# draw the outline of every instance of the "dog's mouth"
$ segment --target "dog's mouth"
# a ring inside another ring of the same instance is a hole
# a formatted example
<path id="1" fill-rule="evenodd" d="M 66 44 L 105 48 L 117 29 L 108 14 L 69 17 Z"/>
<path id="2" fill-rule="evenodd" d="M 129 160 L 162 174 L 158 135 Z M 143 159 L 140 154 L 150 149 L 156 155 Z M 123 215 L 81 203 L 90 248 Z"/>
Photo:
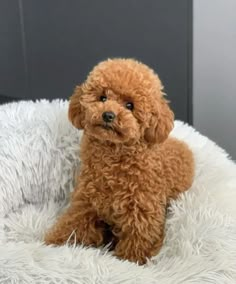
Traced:
<path id="1" fill-rule="evenodd" d="M 99 126 L 106 130 L 109 130 L 114 131 L 114 128 L 111 126 L 107 124 L 103 125 L 101 125 Z"/>
<path id="2" fill-rule="evenodd" d="M 107 123 L 105 124 L 99 124 L 95 125 L 96 128 L 100 128 L 101 130 L 101 128 L 107 131 L 112 132 L 115 134 L 117 134 L 119 136 L 123 136 L 121 132 L 117 129 L 111 125 Z"/>

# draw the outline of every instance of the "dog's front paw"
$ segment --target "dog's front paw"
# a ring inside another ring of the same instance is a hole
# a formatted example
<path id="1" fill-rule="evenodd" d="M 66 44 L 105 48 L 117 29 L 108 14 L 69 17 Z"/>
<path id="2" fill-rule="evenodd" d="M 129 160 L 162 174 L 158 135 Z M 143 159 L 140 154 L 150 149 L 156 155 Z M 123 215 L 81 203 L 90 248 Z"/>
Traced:
<path id="1" fill-rule="evenodd" d="M 128 241 L 120 241 L 117 245 L 115 249 L 115 254 L 118 258 L 139 264 L 140 265 L 142 265 L 146 263 L 148 258 L 151 257 L 151 252 L 148 251 L 147 248 L 143 247 L 139 244 L 139 245 L 127 240 Z"/>
<path id="2" fill-rule="evenodd" d="M 115 250 L 115 256 L 122 260 L 127 260 L 131 262 L 137 263 L 138 265 L 142 265 L 146 263 L 148 258 L 148 256 L 141 253 L 142 254 L 138 254 L 133 251 L 128 251 L 124 252 Z"/>
<path id="3" fill-rule="evenodd" d="M 59 246 L 65 244 L 65 243 L 72 244 L 82 244 L 88 246 L 93 246 L 97 247 L 101 245 L 103 242 L 103 236 L 102 232 L 98 230 L 94 231 L 90 231 L 77 229 L 78 230 L 61 232 L 52 231 L 54 230 L 48 232 L 45 236 L 44 241 L 46 245 L 55 245 Z"/>
<path id="4" fill-rule="evenodd" d="M 119 259 L 123 260 L 127 260 L 131 262 L 133 262 L 139 265 L 142 265 L 146 263 L 147 261 L 147 257 L 143 256 L 132 255 L 124 254 L 119 254 L 115 253 L 115 257 L 116 255 Z"/>
<path id="5" fill-rule="evenodd" d="M 65 244 L 67 241 L 69 237 L 68 235 L 66 236 L 62 234 L 56 234 L 53 232 L 49 232 L 45 235 L 44 239 L 44 243 L 47 245 L 55 245 L 59 246 Z"/>

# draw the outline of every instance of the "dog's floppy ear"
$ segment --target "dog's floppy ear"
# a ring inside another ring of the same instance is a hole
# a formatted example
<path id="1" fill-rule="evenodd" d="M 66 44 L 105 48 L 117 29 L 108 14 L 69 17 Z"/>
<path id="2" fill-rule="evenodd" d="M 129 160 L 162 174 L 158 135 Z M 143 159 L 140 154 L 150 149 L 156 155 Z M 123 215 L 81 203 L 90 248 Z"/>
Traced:
<path id="1" fill-rule="evenodd" d="M 150 120 L 149 127 L 146 129 L 145 134 L 145 140 L 149 143 L 161 143 L 165 141 L 167 139 L 170 132 L 173 128 L 174 122 L 174 115 L 172 111 L 170 109 L 166 100 L 162 97 L 156 101 L 156 103 L 153 107 L 153 109 Z"/>
<path id="2" fill-rule="evenodd" d="M 69 104 L 69 108 L 68 115 L 69 119 L 75 127 L 79 129 L 83 129 L 84 127 L 84 123 L 85 117 L 84 108 L 81 104 L 81 98 L 83 94 L 82 86 L 77 86 L 74 91 L 73 95 L 71 96 Z"/>

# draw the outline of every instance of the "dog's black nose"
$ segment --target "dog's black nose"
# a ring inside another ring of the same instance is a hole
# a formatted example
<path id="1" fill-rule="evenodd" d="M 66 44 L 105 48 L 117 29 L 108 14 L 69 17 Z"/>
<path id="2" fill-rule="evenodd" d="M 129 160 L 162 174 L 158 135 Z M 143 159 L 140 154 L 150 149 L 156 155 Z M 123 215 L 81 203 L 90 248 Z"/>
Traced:
<path id="1" fill-rule="evenodd" d="M 115 118 L 115 113 L 113 112 L 104 112 L 102 115 L 103 120 L 108 123 L 112 122 Z"/>

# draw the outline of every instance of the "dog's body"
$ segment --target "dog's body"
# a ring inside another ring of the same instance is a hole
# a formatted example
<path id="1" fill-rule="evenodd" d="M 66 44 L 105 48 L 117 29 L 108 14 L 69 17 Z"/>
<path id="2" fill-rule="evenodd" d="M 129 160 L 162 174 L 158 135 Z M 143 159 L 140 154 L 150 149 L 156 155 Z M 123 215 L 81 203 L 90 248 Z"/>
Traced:
<path id="1" fill-rule="evenodd" d="M 107 223 L 112 233 L 115 246 L 115 253 L 118 257 L 137 262 L 141 264 L 146 262 L 146 258 L 154 255 L 159 251 L 163 240 L 166 209 L 170 198 L 177 198 L 178 194 L 186 190 L 191 186 L 194 170 L 192 153 L 184 143 L 172 138 L 167 138 L 170 131 L 173 126 L 173 115 L 166 103 L 161 92 L 162 86 L 157 76 L 146 66 L 133 60 L 117 59 L 100 63 L 89 76 L 83 87 L 78 87 L 71 99 L 69 113 L 69 118 L 76 127 L 85 129 L 81 147 L 81 157 L 82 165 L 77 188 L 73 193 L 70 206 L 66 213 L 61 216 L 52 230 L 47 234 L 45 241 L 49 244 L 62 244 L 66 242 L 74 230 L 77 241 L 86 245 L 100 246 L 106 242 Z M 95 100 L 98 96 L 102 99 L 99 103 Z M 104 102 L 104 89 L 107 95 Z M 124 101 L 127 109 L 123 107 Z"/>

